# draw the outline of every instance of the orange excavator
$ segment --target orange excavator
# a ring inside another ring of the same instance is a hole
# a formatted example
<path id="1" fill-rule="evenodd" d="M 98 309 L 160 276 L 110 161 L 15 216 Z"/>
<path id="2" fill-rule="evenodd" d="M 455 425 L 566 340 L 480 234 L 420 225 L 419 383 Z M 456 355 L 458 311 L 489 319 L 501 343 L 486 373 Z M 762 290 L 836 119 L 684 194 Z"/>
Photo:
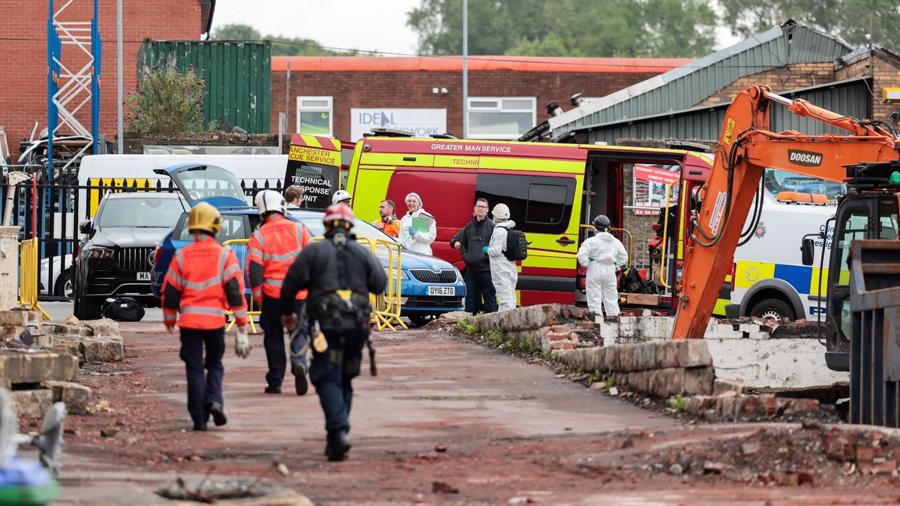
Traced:
<path id="1" fill-rule="evenodd" d="M 826 358 L 831 369 L 845 370 L 848 335 L 841 315 L 849 311 L 849 287 L 845 275 L 850 239 L 890 238 L 889 227 L 896 231 L 900 184 L 899 140 L 893 126 L 884 122 L 854 119 L 816 106 L 804 100 L 793 100 L 777 95 L 766 86 L 750 86 L 736 97 L 726 112 L 718 143 L 714 168 L 706 184 L 691 196 L 694 208 L 689 238 L 686 242 L 686 259 L 679 285 L 679 300 L 672 339 L 703 338 L 720 288 L 732 265 L 734 252 L 743 235 L 753 232 L 763 202 L 757 201 L 751 226 L 744 228 L 765 169 L 774 168 L 848 184 L 848 194 L 839 201 L 831 239 L 825 233 L 820 239 L 824 245 L 833 240 L 828 266 L 826 322 L 829 329 Z M 789 113 L 821 122 L 849 133 L 844 135 L 807 135 L 794 131 L 770 132 L 770 106 L 786 106 Z M 804 263 L 812 264 L 812 239 L 802 241 Z M 853 221 L 851 216 L 863 216 L 861 220 Z"/>

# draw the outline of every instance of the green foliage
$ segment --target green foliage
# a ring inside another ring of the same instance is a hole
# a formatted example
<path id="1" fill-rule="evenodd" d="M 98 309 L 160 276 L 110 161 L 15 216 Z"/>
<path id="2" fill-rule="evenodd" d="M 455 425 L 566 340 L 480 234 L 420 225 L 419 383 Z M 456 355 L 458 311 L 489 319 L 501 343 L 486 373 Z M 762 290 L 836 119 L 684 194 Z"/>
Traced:
<path id="1" fill-rule="evenodd" d="M 852 45 L 865 45 L 868 41 L 865 34 L 871 34 L 871 41 L 894 51 L 900 49 L 900 10 L 896 0 L 722 0 L 723 20 L 735 35 L 745 36 L 778 26 L 788 19 L 792 19 L 800 23 L 818 28 L 826 33 L 840 36 Z"/>
<path id="2" fill-rule="evenodd" d="M 601 371 L 595 371 L 589 374 L 589 383 L 593 384 L 594 383 L 598 383 L 602 380 L 602 376 L 600 372 Z"/>
<path id="3" fill-rule="evenodd" d="M 250 41 L 267 40 L 272 43 L 272 56 L 323 56 L 346 55 L 357 55 L 358 51 L 337 51 L 324 48 L 315 40 L 304 38 L 294 38 L 270 35 L 263 35 L 251 26 L 243 24 L 229 24 L 216 28 L 210 37 L 214 40 L 226 40 L 235 41 L 246 40 Z"/>
<path id="4" fill-rule="evenodd" d="M 683 395 L 679 394 L 669 400 L 669 404 L 671 409 L 678 412 L 683 412 L 685 405 L 685 401 Z"/>
<path id="5" fill-rule="evenodd" d="M 616 384 L 615 380 L 611 377 L 607 377 L 605 380 L 606 387 L 609 388 L 610 388 L 616 385 Z"/>
<path id="6" fill-rule="evenodd" d="M 471 335 L 477 334 L 479 331 L 479 327 L 475 320 L 471 318 L 466 318 L 457 321 L 456 326 L 457 329 L 462 332 Z"/>
<path id="7" fill-rule="evenodd" d="M 496 346 L 502 345 L 505 341 L 503 333 L 499 331 L 495 330 L 491 330 L 484 333 L 485 339 L 490 343 Z"/>
<path id="8" fill-rule="evenodd" d="M 469 53 L 475 55 L 597 56 L 694 56 L 709 53 L 715 40 L 716 15 L 708 3 L 697 0 L 594 0 L 587 2 L 572 0 L 541 1 L 537 0 L 508 0 L 469 3 Z M 408 13 L 407 23 L 419 36 L 419 52 L 427 54 L 461 54 L 462 0 L 423 0 L 421 5 Z"/>
<path id="9" fill-rule="evenodd" d="M 129 111 L 126 129 L 130 132 L 142 135 L 155 135 L 170 136 L 204 131 L 208 126 L 204 124 L 203 109 L 203 97 L 205 84 L 202 78 L 192 69 L 181 71 L 175 67 L 175 63 L 171 60 L 161 67 L 153 68 L 145 67 L 141 69 L 136 92 L 126 97 L 125 102 Z"/>

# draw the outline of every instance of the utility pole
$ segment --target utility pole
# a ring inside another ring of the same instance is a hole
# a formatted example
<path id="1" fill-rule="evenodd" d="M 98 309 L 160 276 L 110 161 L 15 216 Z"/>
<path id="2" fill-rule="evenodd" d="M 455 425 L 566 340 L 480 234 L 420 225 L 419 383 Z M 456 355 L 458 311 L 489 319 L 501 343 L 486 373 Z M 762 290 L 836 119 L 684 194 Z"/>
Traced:
<path id="1" fill-rule="evenodd" d="M 463 138 L 468 138 L 468 0 L 463 0 L 463 75 L 463 106 L 462 110 L 463 118 Z"/>
<path id="2" fill-rule="evenodd" d="M 123 11 L 123 0 L 117 0 L 117 11 L 116 15 L 117 31 L 116 51 L 117 57 L 117 150 L 117 154 L 124 154 L 124 137 L 123 114 Z"/>

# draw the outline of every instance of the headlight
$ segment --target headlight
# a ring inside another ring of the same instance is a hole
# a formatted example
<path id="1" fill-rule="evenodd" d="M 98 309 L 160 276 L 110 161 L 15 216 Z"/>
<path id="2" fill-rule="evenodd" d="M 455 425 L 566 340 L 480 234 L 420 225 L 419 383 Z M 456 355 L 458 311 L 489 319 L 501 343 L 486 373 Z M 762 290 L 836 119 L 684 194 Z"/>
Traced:
<path id="1" fill-rule="evenodd" d="M 94 259 L 108 259 L 113 258 L 115 254 L 115 250 L 107 248 L 101 247 L 93 247 L 84 250 L 83 254 L 85 258 Z"/>
<path id="2" fill-rule="evenodd" d="M 464 282 L 464 279 L 461 273 L 458 269 L 454 269 L 456 270 L 457 280 L 458 283 L 463 282 Z"/>

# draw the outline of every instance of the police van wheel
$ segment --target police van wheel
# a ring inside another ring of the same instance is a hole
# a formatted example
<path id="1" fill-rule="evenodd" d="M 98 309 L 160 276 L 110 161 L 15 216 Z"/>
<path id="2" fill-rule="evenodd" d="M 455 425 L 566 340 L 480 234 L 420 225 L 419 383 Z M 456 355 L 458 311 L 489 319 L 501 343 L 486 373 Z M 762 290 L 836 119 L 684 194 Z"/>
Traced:
<path id="1" fill-rule="evenodd" d="M 769 318 L 773 318 L 780 323 L 786 320 L 795 320 L 796 316 L 794 311 L 789 304 L 782 300 L 778 299 L 766 299 L 754 305 L 750 312 L 750 316 L 753 316 L 765 319 Z"/>

